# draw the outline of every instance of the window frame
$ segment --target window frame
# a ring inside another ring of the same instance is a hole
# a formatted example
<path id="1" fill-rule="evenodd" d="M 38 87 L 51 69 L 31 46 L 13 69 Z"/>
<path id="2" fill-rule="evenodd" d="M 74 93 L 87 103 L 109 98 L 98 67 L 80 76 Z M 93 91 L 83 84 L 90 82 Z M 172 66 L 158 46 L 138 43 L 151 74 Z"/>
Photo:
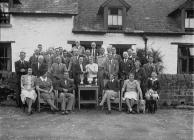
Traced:
<path id="1" fill-rule="evenodd" d="M 121 32 L 122 31 L 123 32 L 125 28 L 126 24 L 125 20 L 126 22 L 126 7 L 124 6 L 107 6 L 105 7 L 104 8 L 104 14 L 105 12 L 104 17 L 104 28 L 109 32 Z M 112 8 L 115 8 L 123 10 L 122 11 L 122 26 L 113 25 L 113 26 L 108 25 L 108 10 Z"/>
<path id="2" fill-rule="evenodd" d="M 8 12 L 5 12 L 0 9 L 0 25 L 9 25 L 10 23 L 10 3 L 5 1 L 4 1 L 0 2 L 1 3 L 7 3 L 8 7 Z M 3 22 L 4 20 L 4 24 Z"/>
<path id="3" fill-rule="evenodd" d="M 1 50 L 3 47 L 3 56 L 0 56 L 0 59 L 5 59 L 4 62 L 6 61 L 6 67 L 2 69 L 0 69 L 0 73 L 7 71 L 10 72 L 12 71 L 12 51 L 11 42 L 5 42 L 7 43 L 3 42 L 0 42 L 0 44 L 1 48 L 0 46 Z M 8 52 L 7 53 L 7 54 L 4 53 Z"/>
<path id="4" fill-rule="evenodd" d="M 194 27 L 192 28 L 186 27 L 185 24 L 186 20 L 185 22 L 186 18 L 186 12 L 190 10 L 193 10 L 194 12 L 194 9 L 192 8 L 186 8 L 181 10 L 182 20 L 182 30 L 186 32 L 194 32 Z"/>
<path id="5" fill-rule="evenodd" d="M 190 55 L 189 50 L 190 52 L 189 48 L 194 48 L 194 46 L 192 45 L 185 45 L 179 44 L 181 45 L 178 45 L 177 61 L 177 73 L 180 74 L 194 74 L 194 73 L 192 73 L 193 71 L 190 72 L 190 67 L 192 67 L 192 65 L 190 65 L 191 58 L 192 59 L 194 59 L 194 56 Z M 183 61 L 187 62 L 184 64 L 186 65 L 185 70 L 186 68 L 185 72 L 181 71 L 183 70 L 182 68 L 183 64 L 182 63 Z M 186 49 L 186 55 L 182 55 L 181 50 L 182 48 Z"/>

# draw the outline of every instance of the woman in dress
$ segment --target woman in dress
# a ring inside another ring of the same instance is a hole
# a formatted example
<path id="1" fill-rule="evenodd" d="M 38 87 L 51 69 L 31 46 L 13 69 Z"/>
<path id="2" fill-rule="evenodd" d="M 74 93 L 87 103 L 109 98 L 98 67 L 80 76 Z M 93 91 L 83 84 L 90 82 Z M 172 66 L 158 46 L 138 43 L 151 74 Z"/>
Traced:
<path id="1" fill-rule="evenodd" d="M 138 60 L 136 60 L 134 64 L 135 67 L 132 69 L 132 73 L 134 73 L 134 79 L 138 81 L 140 85 L 142 91 L 143 97 L 144 97 L 146 90 L 145 92 L 146 86 L 146 74 L 144 69 L 140 67 L 141 65 L 140 61 Z"/>
<path id="2" fill-rule="evenodd" d="M 142 93 L 139 82 L 136 80 L 134 80 L 134 75 L 133 73 L 129 73 L 129 79 L 125 80 L 124 83 L 123 87 L 122 88 L 122 95 L 125 91 L 124 98 L 122 99 L 124 99 L 126 103 L 128 108 L 127 112 L 128 114 L 131 113 L 135 113 L 132 109 L 132 108 L 135 103 L 135 101 L 139 100 L 139 95 L 141 100 L 142 100 Z"/>
<path id="3" fill-rule="evenodd" d="M 37 83 L 36 88 L 40 93 L 41 98 L 50 105 L 52 113 L 53 112 L 58 111 L 58 108 L 54 105 L 54 101 L 55 99 L 53 91 L 53 87 L 51 79 L 50 80 L 47 76 L 47 72 L 42 76 L 41 76 L 37 79 Z"/>
<path id="4" fill-rule="evenodd" d="M 32 108 L 31 110 L 32 103 L 34 103 L 36 99 L 37 95 L 35 91 L 35 83 L 36 77 L 32 75 L 32 68 L 28 68 L 28 73 L 26 75 L 22 75 L 21 78 L 21 99 L 23 104 L 27 103 L 28 107 L 28 115 L 31 115 L 32 113 Z"/>

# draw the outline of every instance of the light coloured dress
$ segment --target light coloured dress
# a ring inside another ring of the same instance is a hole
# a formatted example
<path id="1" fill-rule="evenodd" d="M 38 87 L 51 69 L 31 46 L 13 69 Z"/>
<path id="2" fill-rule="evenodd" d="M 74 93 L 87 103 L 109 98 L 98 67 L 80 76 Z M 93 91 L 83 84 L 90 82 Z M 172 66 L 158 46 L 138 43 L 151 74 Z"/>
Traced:
<path id="1" fill-rule="evenodd" d="M 21 96 L 20 94 L 22 102 L 24 105 L 27 97 L 28 98 L 29 98 L 33 100 L 34 103 L 37 97 L 37 95 L 35 91 L 35 85 L 36 77 L 32 75 L 22 75 L 21 78 L 21 84 L 22 84 L 24 88 L 21 89 Z"/>
<path id="2" fill-rule="evenodd" d="M 129 80 L 125 80 L 124 83 L 123 88 L 125 92 L 124 99 L 124 101 L 127 97 L 127 99 L 131 99 L 138 100 L 138 93 L 137 88 L 138 90 L 139 82 L 136 80 L 132 81 L 132 82 Z"/>

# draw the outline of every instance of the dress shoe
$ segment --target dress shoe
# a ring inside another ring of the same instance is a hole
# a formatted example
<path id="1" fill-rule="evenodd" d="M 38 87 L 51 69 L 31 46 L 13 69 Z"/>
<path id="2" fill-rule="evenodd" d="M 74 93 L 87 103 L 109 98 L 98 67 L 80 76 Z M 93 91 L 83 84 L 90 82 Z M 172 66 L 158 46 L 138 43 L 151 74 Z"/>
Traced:
<path id="1" fill-rule="evenodd" d="M 111 114 L 111 110 L 109 110 L 108 109 L 107 114 Z"/>

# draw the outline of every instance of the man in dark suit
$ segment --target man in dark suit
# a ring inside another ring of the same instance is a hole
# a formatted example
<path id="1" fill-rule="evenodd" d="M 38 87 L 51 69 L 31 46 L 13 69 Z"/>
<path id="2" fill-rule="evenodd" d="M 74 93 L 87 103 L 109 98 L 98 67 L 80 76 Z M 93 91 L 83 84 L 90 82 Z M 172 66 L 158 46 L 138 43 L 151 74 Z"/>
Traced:
<path id="1" fill-rule="evenodd" d="M 81 82 L 80 75 L 84 76 L 83 77 L 84 79 L 85 75 L 84 75 L 86 72 L 85 64 L 83 63 L 83 59 L 84 60 L 82 56 L 80 57 L 79 58 L 79 62 L 78 63 L 74 65 L 74 77 L 76 86 Z"/>
<path id="2" fill-rule="evenodd" d="M 97 61 L 98 51 L 96 47 L 96 43 L 94 42 L 91 43 L 91 49 L 92 47 L 91 52 L 91 56 L 93 56 L 95 64 Z"/>
<path id="3" fill-rule="evenodd" d="M 32 67 L 32 71 L 33 75 L 37 76 L 38 77 L 42 76 L 43 75 L 47 72 L 48 68 L 47 64 L 44 62 L 44 58 L 41 54 L 38 58 L 38 62 L 34 63 L 33 63 Z"/>
<path id="4" fill-rule="evenodd" d="M 67 114 L 69 114 L 71 112 L 75 98 L 76 97 L 72 94 L 74 89 L 75 89 L 75 86 L 72 79 L 69 79 L 69 74 L 68 72 L 64 72 L 64 74 L 63 79 L 60 80 L 58 86 L 56 88 L 59 92 L 59 96 L 61 100 L 61 111 L 62 115 Z M 66 105 L 67 103 L 67 107 Z"/>
<path id="5" fill-rule="evenodd" d="M 118 95 L 119 93 L 120 88 L 118 80 L 115 79 L 114 75 L 111 74 L 110 77 L 109 81 L 106 83 L 105 88 L 104 87 L 105 92 L 103 96 L 102 100 L 100 104 L 100 106 L 104 106 L 103 105 L 105 101 L 106 100 L 107 100 L 108 112 L 106 113 L 110 114 L 111 112 L 111 99 L 114 99 L 120 95 Z"/>
<path id="6" fill-rule="evenodd" d="M 114 47 L 111 48 L 112 52 L 112 55 L 113 59 L 117 60 L 119 64 L 122 60 L 122 59 L 120 55 L 116 54 L 116 48 Z"/>
<path id="7" fill-rule="evenodd" d="M 133 65 L 132 60 L 128 59 L 128 53 L 127 52 L 123 52 L 123 59 L 120 64 L 120 69 L 119 67 L 120 75 L 122 80 L 126 80 L 127 78 L 128 73 L 131 72 L 132 68 L 133 70 Z"/>
<path id="8" fill-rule="evenodd" d="M 29 62 L 27 61 L 25 61 L 26 53 L 22 51 L 20 53 L 20 60 L 16 61 L 15 64 L 15 69 L 17 77 L 17 81 L 19 92 L 17 96 L 17 100 L 16 98 L 19 107 L 21 107 L 22 103 L 21 102 L 20 96 L 21 92 L 21 83 L 20 85 L 21 81 L 21 76 L 27 74 L 27 73 L 29 66 Z"/>
<path id="9" fill-rule="evenodd" d="M 35 49 L 33 56 L 30 57 L 29 61 L 29 65 L 32 67 L 33 64 L 38 62 L 39 52 L 39 50 L 37 49 Z"/>

